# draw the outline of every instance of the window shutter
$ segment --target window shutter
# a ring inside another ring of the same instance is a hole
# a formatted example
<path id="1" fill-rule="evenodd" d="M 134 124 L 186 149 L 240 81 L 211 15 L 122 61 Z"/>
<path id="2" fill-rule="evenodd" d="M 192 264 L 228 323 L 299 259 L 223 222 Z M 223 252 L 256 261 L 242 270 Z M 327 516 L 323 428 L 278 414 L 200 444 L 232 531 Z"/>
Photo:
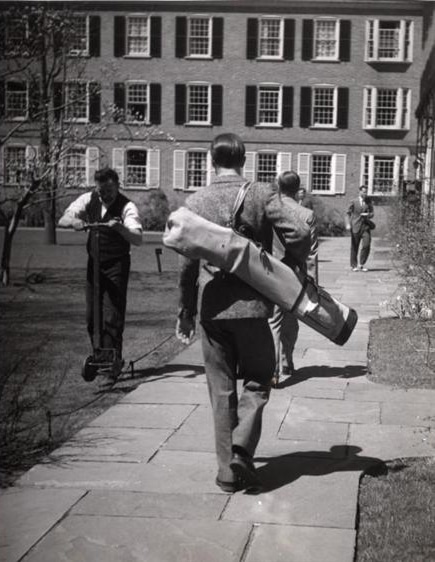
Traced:
<path id="1" fill-rule="evenodd" d="M 311 124 L 311 105 L 312 91 L 310 87 L 301 87 L 300 113 L 300 128 L 308 128 Z"/>
<path id="2" fill-rule="evenodd" d="M 302 37 L 302 60 L 306 61 L 312 59 L 313 55 L 313 38 L 314 24 L 313 20 L 303 20 Z"/>
<path id="3" fill-rule="evenodd" d="M 155 83 L 150 83 L 150 124 L 157 125 L 161 124 L 161 84 Z"/>
<path id="4" fill-rule="evenodd" d="M 176 17 L 176 30 L 175 53 L 176 58 L 185 58 L 187 51 L 187 17 Z"/>
<path id="5" fill-rule="evenodd" d="M 210 151 L 208 151 L 207 154 L 207 184 L 210 184 L 215 179 L 216 175 L 215 169 L 214 169 L 213 165 Z"/>
<path id="6" fill-rule="evenodd" d="M 96 82 L 90 82 L 89 85 L 89 121 L 92 123 L 99 123 L 101 119 L 101 99 L 100 84 Z"/>
<path id="7" fill-rule="evenodd" d="M 283 88 L 283 92 L 282 123 L 282 127 L 293 127 L 293 87 L 285 86 Z"/>
<path id="8" fill-rule="evenodd" d="M 246 152 L 245 156 L 246 156 L 245 164 L 244 166 L 243 173 L 243 177 L 247 179 L 245 180 L 252 181 L 256 181 L 255 166 L 256 153 L 254 152 Z"/>
<path id="9" fill-rule="evenodd" d="M 180 125 L 185 124 L 186 120 L 186 85 L 182 84 L 175 84 L 175 124 Z"/>
<path id="10" fill-rule="evenodd" d="M 295 36 L 295 19 L 284 19 L 284 43 L 283 48 L 284 46 L 283 52 L 285 60 L 294 60 Z"/>
<path id="11" fill-rule="evenodd" d="M 185 179 L 186 181 L 185 172 L 185 165 L 186 151 L 182 150 L 174 150 L 173 175 L 173 189 L 185 189 Z"/>
<path id="12" fill-rule="evenodd" d="M 345 193 L 346 167 L 346 155 L 342 154 L 334 154 L 332 160 L 333 184 L 333 189 L 334 193 L 339 194 Z"/>
<path id="13" fill-rule="evenodd" d="M 125 83 L 114 83 L 114 103 L 115 107 L 114 120 L 116 122 L 123 122 L 125 117 L 126 101 Z"/>
<path id="14" fill-rule="evenodd" d="M 123 57 L 126 53 L 126 18 L 122 16 L 115 16 L 114 21 L 114 57 Z"/>
<path id="15" fill-rule="evenodd" d="M 161 16 L 152 16 L 150 19 L 150 29 L 151 33 L 150 48 L 150 57 L 161 58 Z"/>
<path id="16" fill-rule="evenodd" d="M 39 162 L 39 146 L 35 145 L 31 145 L 27 144 L 25 149 L 26 167 L 28 171 L 33 172 L 37 169 Z"/>
<path id="17" fill-rule="evenodd" d="M 56 120 L 60 119 L 63 112 L 63 82 L 55 82 L 53 89 L 53 95 L 54 99 L 53 100 L 54 116 Z"/>
<path id="18" fill-rule="evenodd" d="M 258 19 L 252 18 L 248 18 L 247 23 L 247 53 L 246 55 L 247 59 L 254 59 L 257 57 L 258 41 Z"/>
<path id="19" fill-rule="evenodd" d="M 257 119 L 257 86 L 246 86 L 245 114 L 245 126 L 255 126 Z"/>
<path id="20" fill-rule="evenodd" d="M 224 21 L 222 17 L 214 17 L 212 21 L 213 21 L 212 52 L 212 57 L 216 59 L 221 59 L 223 56 L 223 41 L 224 25 Z"/>
<path id="21" fill-rule="evenodd" d="M 349 88 L 338 88 L 337 118 L 337 127 L 341 129 L 348 129 L 348 122 L 349 100 Z"/>
<path id="22" fill-rule="evenodd" d="M 113 148 L 112 153 L 112 165 L 114 170 L 118 173 L 120 184 L 122 186 L 124 182 L 124 171 L 125 167 L 124 163 L 125 157 L 125 150 L 122 148 Z"/>
<path id="23" fill-rule="evenodd" d="M 90 16 L 89 21 L 89 28 L 90 32 L 89 39 L 89 55 L 93 57 L 100 57 L 100 45 L 101 41 L 100 40 L 101 23 L 100 16 Z"/>
<path id="24" fill-rule="evenodd" d="M 310 165 L 311 155 L 308 153 L 298 153 L 298 173 L 300 177 L 301 187 L 304 187 L 308 191 L 310 191 Z"/>
<path id="25" fill-rule="evenodd" d="M 291 169 L 291 153 L 283 152 L 279 152 L 277 156 L 277 173 L 278 175 L 283 172 L 292 170 Z"/>
<path id="26" fill-rule="evenodd" d="M 86 151 L 86 158 L 87 170 L 86 168 L 87 179 L 86 184 L 89 186 L 95 186 L 95 173 L 99 168 L 99 149 L 96 147 L 88 147 Z"/>
<path id="27" fill-rule="evenodd" d="M 0 116 L 4 116 L 5 112 L 5 83 L 4 81 L 0 81 Z"/>
<path id="28" fill-rule="evenodd" d="M 148 170 L 147 172 L 148 176 L 147 187 L 152 188 L 158 188 L 160 181 L 160 149 L 149 149 L 147 154 L 148 158 Z"/>
<path id="29" fill-rule="evenodd" d="M 212 125 L 220 126 L 222 125 L 223 103 L 223 87 L 220 85 L 212 85 L 212 110 L 211 115 Z"/>
<path id="30" fill-rule="evenodd" d="M 339 58 L 340 60 L 345 62 L 350 61 L 351 51 L 351 20 L 340 20 L 340 35 Z"/>

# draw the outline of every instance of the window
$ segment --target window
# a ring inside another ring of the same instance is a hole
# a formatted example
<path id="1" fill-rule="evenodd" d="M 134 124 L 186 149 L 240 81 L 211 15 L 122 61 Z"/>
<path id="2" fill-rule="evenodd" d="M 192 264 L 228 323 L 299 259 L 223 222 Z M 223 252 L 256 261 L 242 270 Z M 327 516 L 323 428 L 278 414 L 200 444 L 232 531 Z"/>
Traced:
<path id="1" fill-rule="evenodd" d="M 87 121 L 88 119 L 88 84 L 85 82 L 70 82 L 66 84 L 65 113 L 66 120 Z"/>
<path id="2" fill-rule="evenodd" d="M 214 173 L 212 169 L 210 153 L 207 150 L 198 148 L 199 149 L 179 150 L 174 150 L 173 180 L 173 189 L 196 190 L 202 188 L 209 184 Z"/>
<path id="3" fill-rule="evenodd" d="M 126 149 L 122 148 L 114 148 L 112 153 L 113 155 L 113 167 L 117 172 L 120 178 L 120 182 L 125 188 L 136 189 L 143 189 L 159 187 L 160 166 L 160 151 L 157 149 L 151 149 L 145 150 L 139 147 L 131 147 Z"/>
<path id="4" fill-rule="evenodd" d="M 148 122 L 149 92 L 149 86 L 145 83 L 129 83 L 127 86 L 126 96 L 127 94 L 127 121 L 134 122 Z"/>
<path id="5" fill-rule="evenodd" d="M 246 153 L 246 160 L 242 175 L 250 181 L 272 182 L 281 172 L 291 170 L 291 154 L 286 152 L 277 152 L 267 151 L 249 152 Z"/>
<path id="6" fill-rule="evenodd" d="M 280 87 L 274 87 L 260 86 L 258 92 L 259 98 L 258 109 L 258 116 L 257 123 L 260 125 L 280 124 L 281 120 L 280 111 L 281 106 L 280 91 Z"/>
<path id="7" fill-rule="evenodd" d="M 142 186 L 146 185 L 147 173 L 147 150 L 128 150 L 126 156 L 126 184 L 131 187 L 136 186 Z"/>
<path id="8" fill-rule="evenodd" d="M 211 57 L 212 22 L 212 18 L 208 17 L 193 17 L 188 19 L 188 56 L 195 57 Z"/>
<path id="9" fill-rule="evenodd" d="M 400 184 L 407 176 L 407 156 L 378 156 L 366 154 L 362 156 L 361 183 L 366 185 L 370 194 L 375 195 L 392 195 L 396 193 Z"/>
<path id="10" fill-rule="evenodd" d="M 342 154 L 324 153 L 313 153 L 311 154 L 303 153 L 298 154 L 298 171 L 301 181 L 301 185 L 311 192 L 322 194 L 340 194 L 345 192 L 346 166 L 346 155 Z"/>
<path id="11" fill-rule="evenodd" d="M 129 16 L 127 19 L 127 54 L 131 56 L 149 56 L 149 18 L 146 16 Z"/>
<path id="12" fill-rule="evenodd" d="M 188 88 L 187 113 L 187 122 L 193 124 L 198 124 L 202 123 L 206 124 L 210 123 L 210 85 L 189 85 Z"/>
<path id="13" fill-rule="evenodd" d="M 197 189 L 206 185 L 207 183 L 207 152 L 189 151 L 187 157 L 187 185 L 188 189 Z"/>
<path id="14" fill-rule="evenodd" d="M 89 55 L 89 18 L 85 16 L 74 16 L 68 24 L 70 27 L 70 36 L 69 38 L 70 42 L 69 55 Z"/>
<path id="15" fill-rule="evenodd" d="M 28 20 L 24 16 L 22 19 L 12 18 L 7 22 L 5 30 L 5 43 L 6 51 L 9 55 L 22 54 L 23 45 L 27 44 L 29 28 L 28 27 Z"/>
<path id="16" fill-rule="evenodd" d="M 411 91 L 405 88 L 399 88 L 395 89 L 387 88 L 379 88 L 367 87 L 364 91 L 364 128 L 369 129 L 408 129 L 410 125 L 410 113 Z"/>
<path id="17" fill-rule="evenodd" d="M 20 186 L 25 184 L 27 179 L 27 171 L 26 146 L 6 146 L 4 149 L 4 179 L 6 185 L 11 185 Z"/>
<path id="18" fill-rule="evenodd" d="M 368 20 L 366 30 L 366 61 L 395 62 L 410 62 L 412 58 L 413 24 L 410 20 Z"/>
<path id="19" fill-rule="evenodd" d="M 339 20 L 329 19 L 318 19 L 314 21 L 314 34 L 313 59 L 318 60 L 338 60 L 339 54 L 339 43 L 340 31 Z"/>
<path id="20" fill-rule="evenodd" d="M 258 56 L 261 58 L 282 58 L 283 44 L 283 20 L 279 18 L 262 18 L 259 22 L 259 39 Z"/>
<path id="21" fill-rule="evenodd" d="M 64 161 L 64 180 L 67 187 L 82 187 L 86 185 L 87 175 L 87 170 L 86 147 L 77 147 L 68 149 Z"/>
<path id="22" fill-rule="evenodd" d="M 312 124 L 312 126 L 336 126 L 337 88 L 331 87 L 315 87 L 313 90 Z"/>
<path id="23" fill-rule="evenodd" d="M 293 118 L 293 87 L 268 84 L 258 86 L 246 86 L 246 93 L 245 122 L 246 126 L 274 126 L 291 127 Z"/>
<path id="24" fill-rule="evenodd" d="M 26 82 L 6 82 L 5 103 L 5 114 L 6 118 L 20 120 L 26 119 L 28 115 L 28 88 Z"/>
<path id="25" fill-rule="evenodd" d="M 259 153 L 257 163 L 257 181 L 262 182 L 272 182 L 276 178 L 277 174 L 277 153 Z"/>

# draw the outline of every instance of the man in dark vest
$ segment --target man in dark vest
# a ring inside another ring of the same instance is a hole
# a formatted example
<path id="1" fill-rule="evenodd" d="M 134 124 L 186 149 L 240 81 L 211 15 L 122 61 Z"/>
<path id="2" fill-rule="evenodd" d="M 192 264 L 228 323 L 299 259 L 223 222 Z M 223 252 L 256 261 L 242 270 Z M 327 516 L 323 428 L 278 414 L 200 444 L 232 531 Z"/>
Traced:
<path id="1" fill-rule="evenodd" d="M 104 224 L 99 231 L 99 253 L 100 287 L 102 307 L 102 348 L 116 349 L 119 360 L 122 360 L 122 341 L 125 319 L 127 286 L 130 269 L 130 245 L 142 245 L 142 227 L 138 210 L 135 204 L 119 192 L 119 180 L 117 172 L 109 168 L 105 168 L 95 173 L 96 188 L 82 195 L 70 204 L 59 221 L 59 227 L 67 228 L 72 227 L 76 230 L 83 230 L 87 224 L 98 223 Z M 92 344 L 94 330 L 93 323 L 94 292 L 93 279 L 94 260 L 92 238 L 96 233 L 90 229 L 87 245 L 88 254 L 86 300 L 86 314 L 88 331 Z"/>

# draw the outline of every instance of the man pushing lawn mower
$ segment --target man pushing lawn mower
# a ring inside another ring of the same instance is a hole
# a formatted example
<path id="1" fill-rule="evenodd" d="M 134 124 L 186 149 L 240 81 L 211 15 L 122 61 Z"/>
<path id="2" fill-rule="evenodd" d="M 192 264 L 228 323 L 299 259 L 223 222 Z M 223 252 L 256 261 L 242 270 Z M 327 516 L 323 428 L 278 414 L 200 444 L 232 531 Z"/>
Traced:
<path id="1" fill-rule="evenodd" d="M 70 204 L 59 221 L 59 227 L 89 231 L 87 246 L 88 255 L 86 297 L 86 312 L 87 326 L 94 353 L 86 359 L 83 368 L 83 378 L 88 381 L 93 381 L 98 374 L 105 374 L 113 378 L 118 376 L 123 366 L 122 351 L 122 340 L 125 320 L 127 287 L 130 269 L 130 245 L 142 245 L 142 227 L 138 210 L 135 204 L 119 192 L 119 180 L 117 172 L 109 168 L 105 168 L 95 173 L 96 188 L 80 196 Z"/>

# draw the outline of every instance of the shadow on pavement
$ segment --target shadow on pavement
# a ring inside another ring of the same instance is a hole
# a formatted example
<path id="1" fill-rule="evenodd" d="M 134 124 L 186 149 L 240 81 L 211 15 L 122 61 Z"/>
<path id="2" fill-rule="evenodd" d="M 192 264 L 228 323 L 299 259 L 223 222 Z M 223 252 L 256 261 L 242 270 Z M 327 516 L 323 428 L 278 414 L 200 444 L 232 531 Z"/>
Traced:
<path id="1" fill-rule="evenodd" d="M 367 372 L 367 368 L 362 365 L 347 365 L 343 367 L 334 367 L 323 365 L 314 365 L 316 366 L 303 367 L 297 370 L 295 374 L 284 379 L 278 383 L 277 388 L 280 389 L 295 385 L 311 378 L 321 378 L 336 377 L 346 379 L 358 377 L 365 375 Z"/>
<path id="2" fill-rule="evenodd" d="M 295 481 L 302 476 L 320 476 L 337 472 L 360 471 L 368 472 L 379 475 L 387 473 L 387 464 L 382 460 L 376 457 L 358 456 L 362 449 L 356 446 L 337 445 L 330 447 L 330 453 L 323 451 L 312 451 L 292 453 L 275 457 L 256 457 L 254 461 L 267 463 L 256 470 L 262 482 L 262 492 L 268 492 L 282 487 Z"/>

